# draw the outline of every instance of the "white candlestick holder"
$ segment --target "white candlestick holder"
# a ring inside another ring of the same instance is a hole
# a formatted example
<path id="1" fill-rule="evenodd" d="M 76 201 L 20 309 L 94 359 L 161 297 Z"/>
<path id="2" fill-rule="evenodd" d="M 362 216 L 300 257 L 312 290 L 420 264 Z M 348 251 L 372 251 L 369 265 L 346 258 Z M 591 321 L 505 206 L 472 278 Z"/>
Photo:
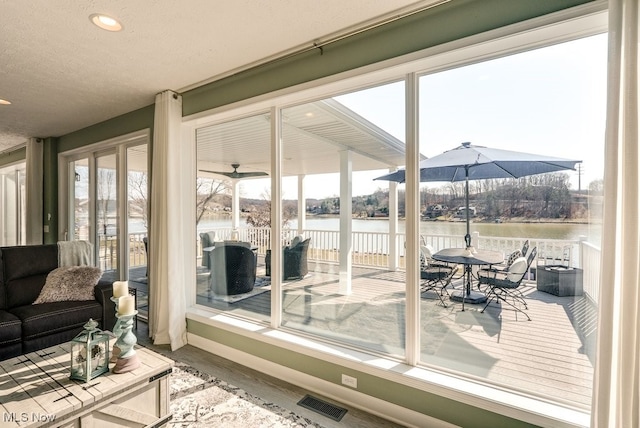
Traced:
<path id="1" fill-rule="evenodd" d="M 120 352 L 113 369 L 113 373 L 124 373 L 134 370 L 140 366 L 140 363 L 134 347 L 138 340 L 132 331 L 133 323 L 133 318 L 137 315 L 137 311 L 132 312 L 134 313 L 124 315 L 122 314 L 117 314 L 118 319 L 122 329 L 121 333 L 116 341 L 115 345 L 119 348 Z"/>
<path id="2" fill-rule="evenodd" d="M 119 302 L 119 298 L 115 297 L 111 297 L 110 299 L 115 305 L 115 311 L 117 319 L 115 324 L 113 327 L 112 332 L 116 338 L 120 337 L 122 333 L 122 327 L 120 318 L 118 316 Z M 115 363 L 121 351 L 115 342 L 112 348 L 110 360 L 111 363 Z"/>

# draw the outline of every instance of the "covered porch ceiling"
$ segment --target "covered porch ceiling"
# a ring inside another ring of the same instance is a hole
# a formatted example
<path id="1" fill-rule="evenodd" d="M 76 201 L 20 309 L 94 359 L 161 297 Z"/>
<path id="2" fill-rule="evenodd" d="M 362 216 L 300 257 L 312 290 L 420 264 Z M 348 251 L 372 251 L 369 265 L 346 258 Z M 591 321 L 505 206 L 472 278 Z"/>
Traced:
<path id="1" fill-rule="evenodd" d="M 335 173 L 340 172 L 340 153 L 346 150 L 352 151 L 353 172 L 394 168 L 405 164 L 405 143 L 359 115 L 334 99 L 327 99 L 287 108 L 282 111 L 282 138 L 283 176 L 290 176 Z M 196 133 L 198 169 L 212 171 L 232 171 L 231 164 L 240 164 L 238 172 L 252 172 L 259 171 L 270 173 L 270 114 L 263 114 L 198 129 Z M 210 173 L 199 171 L 198 176 L 215 176 Z"/>

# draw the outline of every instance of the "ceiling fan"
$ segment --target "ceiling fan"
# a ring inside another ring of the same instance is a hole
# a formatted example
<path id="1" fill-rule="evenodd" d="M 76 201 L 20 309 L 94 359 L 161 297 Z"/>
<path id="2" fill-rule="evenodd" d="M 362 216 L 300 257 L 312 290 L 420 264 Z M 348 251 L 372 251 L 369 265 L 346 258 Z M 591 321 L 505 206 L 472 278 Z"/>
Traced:
<path id="1" fill-rule="evenodd" d="M 235 179 L 240 179 L 250 177 L 265 176 L 269 175 L 265 172 L 260 171 L 252 172 L 238 172 L 237 169 L 241 165 L 237 163 L 230 164 L 234 168 L 233 172 L 217 171 L 201 170 L 199 171 L 205 172 L 223 175 Z"/>

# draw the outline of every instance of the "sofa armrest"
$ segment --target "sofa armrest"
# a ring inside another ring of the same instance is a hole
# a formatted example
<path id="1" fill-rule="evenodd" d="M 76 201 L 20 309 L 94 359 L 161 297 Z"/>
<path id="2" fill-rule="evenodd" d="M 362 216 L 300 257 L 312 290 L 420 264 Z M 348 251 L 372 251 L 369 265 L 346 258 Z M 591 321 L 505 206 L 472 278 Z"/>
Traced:
<path id="1" fill-rule="evenodd" d="M 112 281 L 100 280 L 95 288 L 95 295 L 96 299 L 102 306 L 102 323 L 101 328 L 104 330 L 112 331 L 116 321 L 115 308 L 115 303 L 110 300 L 113 295 L 113 286 Z"/>

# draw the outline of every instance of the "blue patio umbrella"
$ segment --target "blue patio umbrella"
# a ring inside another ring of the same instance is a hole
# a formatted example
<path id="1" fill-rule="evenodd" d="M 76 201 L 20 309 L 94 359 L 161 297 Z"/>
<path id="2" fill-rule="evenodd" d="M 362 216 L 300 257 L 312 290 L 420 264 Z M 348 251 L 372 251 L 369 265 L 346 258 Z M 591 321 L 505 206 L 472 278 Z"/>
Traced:
<path id="1" fill-rule="evenodd" d="M 467 247 L 471 246 L 469 208 L 469 180 L 491 179 L 498 178 L 518 178 L 538 174 L 568 170 L 575 170 L 575 165 L 581 161 L 514 151 L 475 146 L 468 142 L 464 142 L 458 147 L 433 157 L 420 161 L 420 182 L 432 182 L 445 181 L 452 182 L 465 181 L 466 225 L 465 243 Z M 405 170 L 402 169 L 374 179 L 393 181 L 405 183 Z"/>

